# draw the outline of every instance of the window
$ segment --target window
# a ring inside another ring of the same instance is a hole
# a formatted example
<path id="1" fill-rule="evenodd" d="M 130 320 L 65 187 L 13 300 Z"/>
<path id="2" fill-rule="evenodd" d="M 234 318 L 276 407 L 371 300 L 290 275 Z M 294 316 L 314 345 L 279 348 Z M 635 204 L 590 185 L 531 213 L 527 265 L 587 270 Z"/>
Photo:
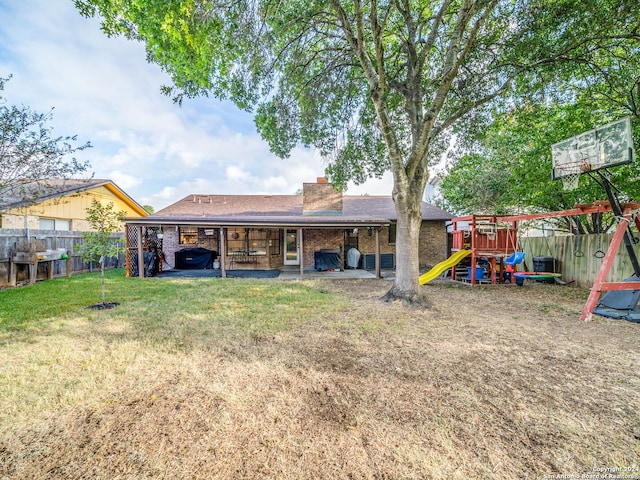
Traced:
<path id="1" fill-rule="evenodd" d="M 53 219 L 40 218 L 39 221 L 39 229 L 46 230 L 54 230 L 55 228 L 55 220 Z"/>
<path id="2" fill-rule="evenodd" d="M 70 231 L 70 220 L 62 219 L 39 218 L 39 229 L 45 230 Z"/>
<path id="3" fill-rule="evenodd" d="M 230 228 L 227 231 L 227 255 L 266 255 L 267 251 L 267 234 L 266 230 L 260 229 Z"/>
<path id="4" fill-rule="evenodd" d="M 396 234 L 397 226 L 396 224 L 393 224 L 389 225 L 389 244 L 395 244 L 396 242 Z"/>
<path id="5" fill-rule="evenodd" d="M 189 228 L 179 227 L 179 244 L 196 244 L 198 237 L 198 228 Z"/>
<path id="6" fill-rule="evenodd" d="M 69 231 L 70 229 L 70 220 L 55 219 L 55 230 L 62 231 Z"/>

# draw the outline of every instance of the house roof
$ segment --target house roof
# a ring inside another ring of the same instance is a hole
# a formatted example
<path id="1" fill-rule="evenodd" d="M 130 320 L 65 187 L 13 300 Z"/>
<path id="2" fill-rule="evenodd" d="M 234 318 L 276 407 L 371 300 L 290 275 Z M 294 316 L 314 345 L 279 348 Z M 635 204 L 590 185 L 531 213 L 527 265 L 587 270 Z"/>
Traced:
<path id="1" fill-rule="evenodd" d="M 144 219 L 129 219 L 129 223 L 200 225 L 277 225 L 281 226 L 300 225 L 304 226 L 383 225 L 396 220 L 396 213 L 392 198 L 388 196 L 343 196 L 343 208 L 341 214 L 323 212 L 315 214 L 303 213 L 303 195 L 214 195 L 192 194 Z M 443 221 L 451 219 L 452 215 L 432 205 L 422 202 L 422 220 L 439 220 Z"/>
<path id="2" fill-rule="evenodd" d="M 13 190 L 3 193 L 0 197 L 0 210 L 8 210 L 31 205 L 35 202 L 28 200 L 24 198 L 37 198 L 36 203 L 68 195 L 72 195 L 99 187 L 105 187 L 124 202 L 131 206 L 132 209 L 142 216 L 148 216 L 148 212 L 139 204 L 109 179 L 50 179 L 42 181 L 26 183 L 20 186 L 20 191 Z"/>

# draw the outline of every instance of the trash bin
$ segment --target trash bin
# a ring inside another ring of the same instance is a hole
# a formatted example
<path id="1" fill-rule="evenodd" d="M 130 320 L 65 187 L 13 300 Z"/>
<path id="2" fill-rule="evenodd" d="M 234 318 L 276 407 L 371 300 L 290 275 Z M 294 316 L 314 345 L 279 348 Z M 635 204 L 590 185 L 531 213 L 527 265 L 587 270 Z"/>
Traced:
<path id="1" fill-rule="evenodd" d="M 539 257 L 533 257 L 534 272 L 546 272 L 555 273 L 555 261 L 554 257 L 544 256 Z M 555 281 L 552 279 L 538 279 L 537 282 L 542 283 L 552 283 Z"/>
<path id="2" fill-rule="evenodd" d="M 533 257 L 534 272 L 548 272 L 555 273 L 555 261 L 554 257 L 544 256 L 539 257 Z"/>

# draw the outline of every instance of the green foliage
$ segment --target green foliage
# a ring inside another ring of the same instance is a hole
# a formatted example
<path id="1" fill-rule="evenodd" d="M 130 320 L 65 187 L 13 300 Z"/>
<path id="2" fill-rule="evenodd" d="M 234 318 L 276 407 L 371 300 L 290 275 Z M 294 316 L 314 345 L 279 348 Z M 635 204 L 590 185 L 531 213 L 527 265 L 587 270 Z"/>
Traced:
<path id="1" fill-rule="evenodd" d="M 511 184 L 511 178 L 498 162 L 478 154 L 470 154 L 462 157 L 453 164 L 447 175 L 443 177 L 439 185 L 444 201 L 442 207 L 455 214 L 505 214 L 509 205 L 505 205 L 505 197 L 510 194 Z"/>
<path id="2" fill-rule="evenodd" d="M 32 111 L 28 106 L 6 105 L 6 99 L 0 95 L 0 197 L 6 197 L 12 202 L 23 202 L 32 203 L 48 193 L 56 186 L 55 180 L 69 178 L 88 169 L 88 161 L 82 162 L 68 156 L 90 147 L 89 143 L 82 145 L 74 145 L 77 139 L 75 136 L 52 136 L 53 128 L 50 124 L 52 117 L 52 111 L 44 114 Z M 0 92 L 3 91 L 8 78 L 0 78 Z M 3 205 L 0 201 L 0 211 Z"/>
<path id="3" fill-rule="evenodd" d="M 495 111 L 492 123 L 474 138 L 467 147 L 474 154 L 463 154 L 449 166 L 448 173 L 442 177 L 441 190 L 444 199 L 443 206 L 453 212 L 462 214 L 477 213 L 507 213 L 553 211 L 571 208 L 577 203 L 587 203 L 606 199 L 606 192 L 587 175 L 582 175 L 578 189 L 571 191 L 564 190 L 561 181 L 553 181 L 551 175 L 552 164 L 551 146 L 555 143 L 609 122 L 629 113 L 616 104 L 602 99 L 596 103 L 594 97 L 585 93 L 578 96 L 573 103 L 525 104 L 506 113 Z M 640 164 L 636 163 L 613 168 L 609 171 L 611 180 L 616 186 L 623 201 L 638 200 L 637 193 L 640 189 Z M 634 122 L 634 136 L 638 144 L 638 123 Z M 587 230 L 596 231 L 597 225 L 584 225 Z"/>
<path id="4" fill-rule="evenodd" d="M 94 261 L 103 265 L 107 257 L 113 257 L 119 255 L 120 249 L 117 241 L 114 239 L 113 234 L 122 230 L 122 222 L 126 214 L 124 211 L 113 211 L 114 205 L 111 201 L 106 206 L 94 199 L 91 206 L 87 208 L 87 215 L 86 219 L 90 224 L 92 231 L 87 232 L 83 232 L 84 244 L 79 247 L 79 253 L 85 262 Z"/>
<path id="5" fill-rule="evenodd" d="M 330 160 L 328 172 L 335 183 L 360 182 L 394 168 L 415 184 L 411 190 L 423 190 L 428 162 L 436 160 L 447 145 L 450 125 L 493 97 L 505 87 L 504 65 L 485 61 L 488 47 L 492 55 L 501 56 L 520 35 L 509 28 L 513 8 L 510 2 L 435 2 L 431 3 L 322 1 L 238 1 L 90 0 L 76 0 L 76 6 L 86 16 L 101 15 L 105 32 L 140 40 L 146 44 L 149 60 L 160 64 L 172 77 L 173 85 L 164 89 L 177 100 L 206 93 L 231 100 L 242 108 L 255 110 L 257 128 L 277 155 L 286 157 L 295 145 L 313 146 Z"/>
<path id="6" fill-rule="evenodd" d="M 579 188 L 571 192 L 564 191 L 561 182 L 551 180 L 551 144 L 626 116 L 631 115 L 637 146 L 640 139 L 640 31 L 640 13 L 635 2 L 627 0 L 600 0 L 596 2 L 576 2 L 569 0 L 552 2 L 534 1 L 522 3 L 532 6 L 537 4 L 540 8 L 520 8 L 516 17 L 520 29 L 530 32 L 508 55 L 510 65 L 521 67 L 536 64 L 536 68 L 524 68 L 517 77 L 509 97 L 479 123 L 459 125 L 459 136 L 464 139 L 463 148 L 442 181 L 443 205 L 456 213 L 550 211 L 570 208 L 576 203 L 587 203 L 606 198 L 605 191 L 583 174 Z M 638 200 L 637 193 L 640 189 L 640 167 L 636 164 L 611 169 L 611 180 L 621 191 L 622 199 Z M 479 156 L 479 160 L 472 162 L 466 157 L 471 154 Z M 501 181 L 495 180 L 497 171 Z"/>
<path id="7" fill-rule="evenodd" d="M 117 238 L 114 238 L 114 233 L 122 230 L 122 222 L 126 214 L 124 211 L 114 211 L 114 204 L 110 202 L 104 205 L 97 200 L 93 198 L 91 206 L 87 208 L 87 215 L 86 219 L 90 224 L 92 231 L 87 232 L 83 232 L 84 244 L 75 246 L 85 262 L 96 262 L 100 264 L 102 275 L 102 303 L 105 304 L 104 278 L 105 266 L 107 258 L 116 256 L 122 251 Z"/>

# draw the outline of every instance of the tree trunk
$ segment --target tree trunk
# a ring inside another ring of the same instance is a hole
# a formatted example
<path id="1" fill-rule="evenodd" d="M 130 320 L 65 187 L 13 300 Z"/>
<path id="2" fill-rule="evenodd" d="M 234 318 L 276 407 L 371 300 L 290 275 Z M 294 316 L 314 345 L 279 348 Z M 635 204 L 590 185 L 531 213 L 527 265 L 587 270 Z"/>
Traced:
<path id="1" fill-rule="evenodd" d="M 101 293 L 102 303 L 104 306 L 105 302 L 105 271 L 104 260 L 102 260 L 101 263 Z"/>
<path id="2" fill-rule="evenodd" d="M 404 195 L 394 195 L 397 217 L 396 250 L 396 274 L 393 286 L 381 299 L 385 301 L 401 300 L 406 306 L 426 307 L 430 306 L 425 294 L 420 290 L 419 279 L 419 239 L 422 220 L 421 210 L 422 196 L 415 193 L 408 193 Z"/>

